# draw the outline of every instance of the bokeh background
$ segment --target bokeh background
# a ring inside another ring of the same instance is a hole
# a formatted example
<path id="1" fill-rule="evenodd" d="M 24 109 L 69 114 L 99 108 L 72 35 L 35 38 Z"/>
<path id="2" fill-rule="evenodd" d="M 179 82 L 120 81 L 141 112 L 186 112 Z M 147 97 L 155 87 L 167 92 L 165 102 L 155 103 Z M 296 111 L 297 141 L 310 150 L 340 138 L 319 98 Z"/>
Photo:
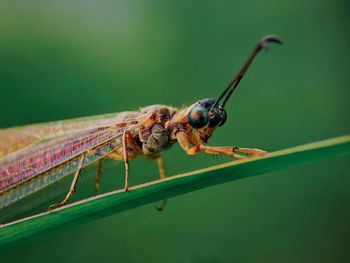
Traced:
<path id="1" fill-rule="evenodd" d="M 315 0 L 307 1 L 136 1 L 7 1 L 1 0 L 0 8 L 0 128 L 5 127 L 136 109 L 143 106 L 159 103 L 176 106 L 186 105 L 204 97 L 216 97 L 236 73 L 257 41 L 266 34 L 278 34 L 284 41 L 284 46 L 275 46 L 259 55 L 227 107 L 229 121 L 213 135 L 210 145 L 233 145 L 261 148 L 270 151 L 342 135 L 349 133 L 350 69 L 349 51 L 350 42 L 348 1 Z M 271 173 L 202 190 L 171 199 L 166 210 L 161 213 L 156 212 L 153 205 L 148 205 L 77 227 L 39 237 L 26 244 L 19 244 L 1 249 L 1 262 L 74 262 L 78 261 L 163 262 L 350 262 L 350 175 L 348 158 L 340 158 L 284 171 Z M 57 186 L 1 213 L 2 218 L 12 219 L 41 211 L 54 201 L 60 199 L 70 183 L 70 177 Z M 177 145 L 163 155 L 168 175 L 179 173 L 228 161 L 224 156 L 219 160 L 203 154 L 189 159 Z M 158 179 L 156 164 L 140 158 L 132 162 L 131 185 Z M 101 191 L 108 191 L 122 186 L 123 165 L 106 161 Z M 84 171 L 84 179 L 79 184 L 74 201 L 93 194 L 92 183 L 95 169 Z M 59 197 L 53 198 L 51 192 L 62 191 Z"/>

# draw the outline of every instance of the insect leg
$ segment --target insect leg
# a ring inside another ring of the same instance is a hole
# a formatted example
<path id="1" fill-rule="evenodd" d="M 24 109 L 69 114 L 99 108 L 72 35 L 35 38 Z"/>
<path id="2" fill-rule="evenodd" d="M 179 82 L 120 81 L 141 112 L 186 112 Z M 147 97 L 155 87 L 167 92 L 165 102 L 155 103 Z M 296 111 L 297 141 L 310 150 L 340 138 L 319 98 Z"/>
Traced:
<path id="1" fill-rule="evenodd" d="M 95 194 L 99 194 L 98 193 L 100 189 L 100 181 L 101 175 L 102 163 L 102 159 L 100 159 L 99 161 L 98 159 L 97 166 L 97 173 L 95 179 Z"/>
<path id="2" fill-rule="evenodd" d="M 252 157 L 257 156 L 262 156 L 266 154 L 266 152 L 262 150 L 258 149 L 245 148 L 226 146 L 222 147 L 218 147 L 206 146 L 201 144 L 195 145 L 197 146 L 192 147 L 190 142 L 189 137 L 185 132 L 178 132 L 176 136 L 178 141 L 183 149 L 185 150 L 188 155 L 194 155 L 200 152 L 204 152 L 208 154 L 221 154 L 236 158 Z"/>
<path id="3" fill-rule="evenodd" d="M 118 161 L 123 161 L 123 156 L 118 153 L 114 152 L 113 152 L 109 154 L 108 153 L 108 158 Z"/>
<path id="4" fill-rule="evenodd" d="M 166 208 L 167 204 L 167 199 L 164 199 L 160 205 L 155 205 L 155 209 L 160 212 L 164 210 Z"/>
<path id="5" fill-rule="evenodd" d="M 238 159 L 247 157 L 262 156 L 268 153 L 265 152 L 265 151 L 258 149 L 245 148 L 225 146 L 223 147 L 216 147 L 201 145 L 202 144 L 192 147 L 185 152 L 189 155 L 194 155 L 202 151 L 208 154 L 221 154 L 236 158 Z"/>
<path id="6" fill-rule="evenodd" d="M 162 179 L 166 178 L 166 176 L 164 164 L 162 159 L 161 156 L 160 156 L 156 158 L 157 163 L 160 177 L 160 179 Z"/>
<path id="7" fill-rule="evenodd" d="M 49 206 L 48 210 L 50 210 L 63 206 L 67 203 L 74 192 L 80 175 L 82 170 L 85 157 L 85 154 L 84 154 L 80 157 L 80 161 L 79 163 L 75 174 L 69 191 L 64 199 L 64 200 L 59 203 L 53 204 Z"/>
<path id="8" fill-rule="evenodd" d="M 243 157 L 248 156 L 246 155 L 254 157 L 255 156 L 263 156 L 267 154 L 267 152 L 263 150 L 254 148 L 250 148 L 234 147 L 233 151 L 237 154 L 238 154 Z"/>
<path id="9" fill-rule="evenodd" d="M 162 156 L 157 157 L 156 159 L 159 171 L 160 177 L 160 179 L 162 179 L 166 178 L 166 175 L 163 161 L 161 157 Z M 167 204 L 167 200 L 165 198 L 160 205 L 155 205 L 156 210 L 161 211 L 163 211 L 165 208 Z"/>
<path id="10" fill-rule="evenodd" d="M 130 131 L 126 130 L 125 130 L 123 134 L 123 139 L 122 137 L 123 145 L 123 158 L 125 166 L 125 177 L 124 190 L 127 191 L 128 191 L 128 186 L 129 166 L 129 158 L 130 160 L 129 151 L 129 147 L 127 146 L 131 146 L 133 151 L 133 153 L 131 159 L 135 157 L 136 155 L 140 150 L 132 135 Z"/>
<path id="11" fill-rule="evenodd" d="M 124 131 L 123 136 L 123 157 L 125 168 L 125 177 L 124 190 L 127 191 L 128 189 L 128 182 L 129 168 L 128 155 L 127 138 L 127 131 Z"/>

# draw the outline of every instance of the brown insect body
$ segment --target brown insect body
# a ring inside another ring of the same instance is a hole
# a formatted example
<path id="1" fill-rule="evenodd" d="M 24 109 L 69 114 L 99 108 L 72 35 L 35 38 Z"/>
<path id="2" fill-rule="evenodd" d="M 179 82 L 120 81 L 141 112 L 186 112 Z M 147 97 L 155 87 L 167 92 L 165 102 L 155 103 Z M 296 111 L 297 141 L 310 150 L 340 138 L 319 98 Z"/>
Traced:
<path id="1" fill-rule="evenodd" d="M 159 157 L 159 153 L 164 150 L 169 149 L 177 141 L 175 136 L 177 127 L 168 128 L 167 125 L 174 115 L 178 113 L 178 110 L 164 105 L 154 105 L 141 109 L 141 113 L 145 113 L 155 117 L 156 121 L 152 126 L 146 129 L 141 128 L 139 134 L 133 136 L 139 147 L 140 147 L 141 153 L 144 156 L 151 159 L 155 159 Z"/>
<path id="2" fill-rule="evenodd" d="M 129 161 L 137 157 L 137 155 L 141 155 L 149 159 L 157 159 L 162 151 L 169 149 L 178 141 L 176 136 L 178 132 L 182 132 L 187 135 L 191 145 L 205 144 L 211 136 L 215 128 L 211 127 L 206 127 L 199 129 L 192 128 L 188 121 L 187 115 L 192 106 L 181 110 L 164 105 L 153 105 L 141 109 L 139 113 L 149 115 L 151 120 L 155 120 L 153 124 L 146 128 L 141 126 L 138 133 L 132 136 L 137 148 L 133 148 L 131 144 L 128 148 Z M 122 150 L 117 151 L 121 157 L 123 154 Z M 133 112 L 134 115 L 138 113 Z"/>
<path id="3" fill-rule="evenodd" d="M 282 43 L 277 36 L 266 36 L 260 40 L 237 75 L 217 99 L 203 99 L 184 109 L 178 109 L 162 105 L 155 105 L 143 108 L 138 112 L 125 112 L 125 119 L 140 119 L 134 125 L 117 127 L 118 129 L 123 128 L 122 147 L 115 148 L 115 150 L 106 156 L 120 161 L 124 161 L 125 167 L 125 183 L 124 190 L 128 191 L 129 161 L 139 155 L 141 155 L 149 159 L 156 159 L 158 164 L 161 179 L 165 177 L 165 169 L 160 154 L 163 151 L 170 148 L 174 143 L 178 142 L 187 155 L 194 155 L 200 152 L 204 152 L 208 154 L 221 154 L 236 158 L 244 158 L 248 156 L 258 156 L 266 154 L 264 150 L 237 147 L 233 146 L 214 147 L 205 145 L 213 133 L 216 128 L 225 124 L 227 117 L 225 106 L 228 100 L 240 82 L 256 55 L 270 43 Z M 64 200 L 60 203 L 52 205 L 51 208 L 57 207 L 66 204 L 75 189 L 76 183 L 83 167 L 84 159 L 86 155 L 83 154 L 70 190 Z M 100 176 L 99 172 L 96 178 L 96 189 L 99 189 L 99 180 Z"/>

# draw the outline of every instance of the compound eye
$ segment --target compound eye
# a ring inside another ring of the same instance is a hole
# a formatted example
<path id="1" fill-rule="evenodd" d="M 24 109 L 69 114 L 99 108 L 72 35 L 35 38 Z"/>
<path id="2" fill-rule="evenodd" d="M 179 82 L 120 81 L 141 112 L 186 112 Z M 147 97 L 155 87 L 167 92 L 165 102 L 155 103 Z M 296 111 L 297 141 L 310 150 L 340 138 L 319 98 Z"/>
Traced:
<path id="1" fill-rule="evenodd" d="M 204 127 L 208 124 L 209 120 L 208 112 L 207 109 L 199 105 L 197 105 L 192 108 L 188 116 L 188 118 L 190 125 L 194 128 L 198 129 Z"/>

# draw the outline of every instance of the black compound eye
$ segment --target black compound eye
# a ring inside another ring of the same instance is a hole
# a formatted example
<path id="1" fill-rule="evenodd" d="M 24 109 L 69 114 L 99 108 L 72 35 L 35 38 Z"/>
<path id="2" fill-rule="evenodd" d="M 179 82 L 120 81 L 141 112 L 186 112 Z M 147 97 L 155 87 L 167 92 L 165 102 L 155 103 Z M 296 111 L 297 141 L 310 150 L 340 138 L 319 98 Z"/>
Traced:
<path id="1" fill-rule="evenodd" d="M 191 126 L 196 129 L 204 127 L 208 124 L 209 120 L 208 112 L 207 109 L 199 105 L 197 105 L 192 108 L 188 116 L 188 119 Z"/>

